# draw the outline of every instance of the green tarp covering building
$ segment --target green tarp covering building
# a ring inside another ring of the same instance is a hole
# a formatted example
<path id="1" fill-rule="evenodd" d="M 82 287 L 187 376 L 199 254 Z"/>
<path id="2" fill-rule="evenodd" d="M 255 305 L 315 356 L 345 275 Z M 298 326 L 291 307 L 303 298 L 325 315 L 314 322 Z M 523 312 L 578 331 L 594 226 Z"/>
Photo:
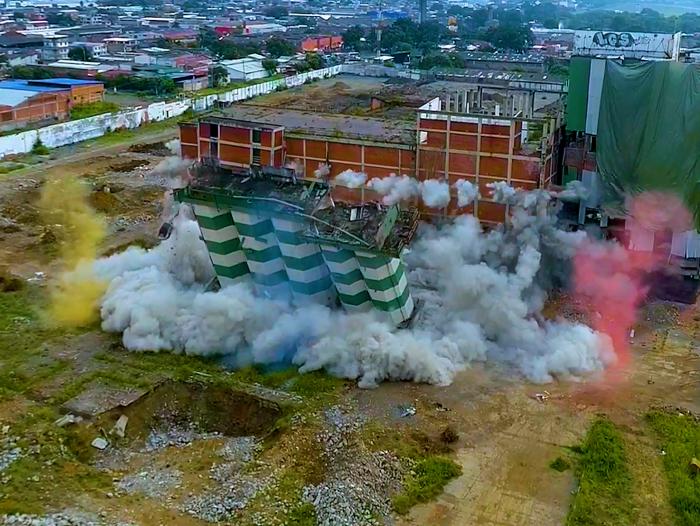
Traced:
<path id="1" fill-rule="evenodd" d="M 693 65 L 674 62 L 646 62 L 624 66 L 609 60 L 605 62 L 605 72 L 597 126 L 597 166 L 606 191 L 605 199 L 610 203 L 621 202 L 624 194 L 633 194 L 646 190 L 658 190 L 674 192 L 682 197 L 700 225 L 700 69 Z"/>

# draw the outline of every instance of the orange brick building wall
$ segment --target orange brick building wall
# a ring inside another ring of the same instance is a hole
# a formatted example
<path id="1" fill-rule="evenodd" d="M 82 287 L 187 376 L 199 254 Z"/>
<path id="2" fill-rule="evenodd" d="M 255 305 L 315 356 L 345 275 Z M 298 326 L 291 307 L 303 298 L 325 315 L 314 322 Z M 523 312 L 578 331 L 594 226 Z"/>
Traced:
<path id="1" fill-rule="evenodd" d="M 73 86 L 71 89 L 71 99 L 73 105 L 94 103 L 102 101 L 104 97 L 104 85 L 100 83 L 100 84 L 77 86 Z"/>
<path id="2" fill-rule="evenodd" d="M 490 201 L 488 183 L 505 180 L 512 186 L 525 189 L 548 187 L 554 174 L 557 133 L 543 134 L 547 139 L 544 152 L 523 148 L 524 120 L 487 117 L 468 119 L 447 117 L 443 114 L 421 113 L 417 122 L 418 145 L 354 140 L 288 132 L 282 127 L 255 123 L 219 124 L 216 138 L 211 137 L 213 126 L 207 122 L 180 124 L 182 156 L 195 159 L 217 158 L 223 166 L 248 167 L 252 164 L 295 167 L 302 177 L 312 178 L 321 165 L 328 165 L 330 180 L 347 169 L 367 174 L 368 179 L 396 174 L 409 175 L 421 180 L 433 178 L 444 180 L 452 186 L 461 178 L 479 187 L 481 198 L 467 208 L 457 208 L 456 191 L 452 190 L 453 197 L 446 210 L 429 209 L 417 203 L 425 215 L 454 215 L 468 211 L 488 223 L 504 222 L 507 211 L 506 206 Z M 379 199 L 372 191 L 335 186 L 332 191 L 334 197 L 341 200 Z"/>
<path id="3" fill-rule="evenodd" d="M 0 129 L 11 129 L 21 127 L 36 122 L 46 121 L 50 119 L 61 120 L 66 119 L 69 113 L 70 99 L 67 92 L 47 92 L 37 94 L 14 107 L 3 105 L 0 100 Z"/>

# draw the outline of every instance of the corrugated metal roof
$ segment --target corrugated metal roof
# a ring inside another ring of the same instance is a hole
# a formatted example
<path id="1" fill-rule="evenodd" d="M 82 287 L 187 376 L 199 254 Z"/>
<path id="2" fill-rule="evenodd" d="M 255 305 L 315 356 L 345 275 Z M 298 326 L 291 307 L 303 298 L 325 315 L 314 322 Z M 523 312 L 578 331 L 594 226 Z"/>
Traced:
<path id="1" fill-rule="evenodd" d="M 26 80 L 11 79 L 9 80 L 0 81 L 0 88 L 39 93 L 42 92 L 49 92 L 64 91 L 68 88 L 57 87 L 29 85 Z"/>
<path id="2" fill-rule="evenodd" d="M 36 85 L 46 85 L 69 86 L 73 86 L 88 85 L 99 84 L 100 82 L 96 81 L 80 79 L 64 78 L 49 78 L 51 79 L 39 80 L 35 80 L 29 81 L 29 84 Z"/>
<path id="3" fill-rule="evenodd" d="M 23 90 L 9 89 L 0 87 L 0 105 L 13 107 L 17 106 L 34 96 L 31 92 Z"/>

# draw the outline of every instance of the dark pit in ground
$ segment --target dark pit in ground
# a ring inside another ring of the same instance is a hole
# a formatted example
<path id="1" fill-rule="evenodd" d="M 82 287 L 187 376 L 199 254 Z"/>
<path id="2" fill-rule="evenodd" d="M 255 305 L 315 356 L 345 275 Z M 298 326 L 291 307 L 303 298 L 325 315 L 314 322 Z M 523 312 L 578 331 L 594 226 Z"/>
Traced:
<path id="1" fill-rule="evenodd" d="M 129 442 L 144 441 L 153 433 L 175 430 L 191 430 L 203 434 L 218 434 L 226 436 L 263 436 L 270 432 L 282 413 L 280 406 L 276 403 L 245 392 L 227 387 L 192 382 L 166 382 L 126 407 L 112 410 L 105 416 L 107 421 L 102 424 L 108 426 L 113 425 L 122 414 L 128 417 L 126 436 Z"/>

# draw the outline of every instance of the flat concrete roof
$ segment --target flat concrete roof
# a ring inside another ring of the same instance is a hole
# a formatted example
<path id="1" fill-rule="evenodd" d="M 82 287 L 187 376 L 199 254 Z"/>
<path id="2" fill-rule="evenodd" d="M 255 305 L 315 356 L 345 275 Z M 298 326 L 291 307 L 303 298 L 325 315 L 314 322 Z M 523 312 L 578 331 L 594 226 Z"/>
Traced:
<path id="1" fill-rule="evenodd" d="M 346 115 L 266 107 L 247 104 L 232 106 L 223 110 L 221 116 L 229 117 L 237 120 L 257 122 L 282 126 L 290 133 L 303 133 L 341 139 L 346 138 L 362 140 L 406 144 L 415 144 L 415 122 L 392 120 Z"/>

